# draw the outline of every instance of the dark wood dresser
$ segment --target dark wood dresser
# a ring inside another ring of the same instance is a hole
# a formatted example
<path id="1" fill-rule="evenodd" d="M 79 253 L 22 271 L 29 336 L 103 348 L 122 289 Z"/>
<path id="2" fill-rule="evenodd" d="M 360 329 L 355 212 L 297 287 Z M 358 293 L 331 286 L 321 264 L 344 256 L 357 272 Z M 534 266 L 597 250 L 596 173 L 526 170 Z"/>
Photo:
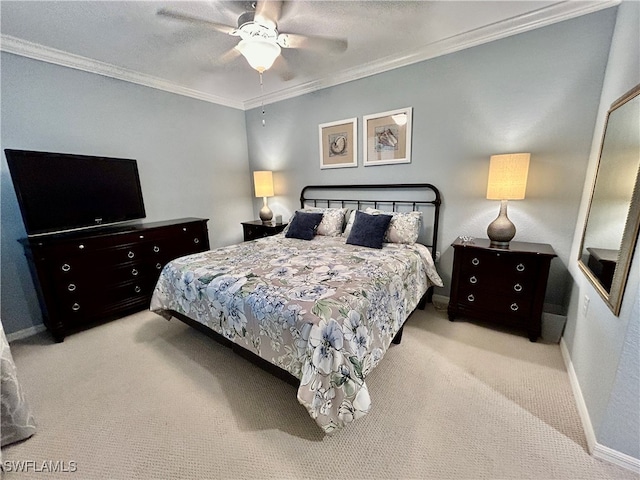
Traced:
<path id="1" fill-rule="evenodd" d="M 62 341 L 67 334 L 89 326 L 94 323 L 123 316 L 149 307 L 151 296 L 161 270 L 168 261 L 186 255 L 209 249 L 207 219 L 186 218 L 168 221 L 117 225 L 89 230 L 39 236 L 20 240 L 24 247 L 40 302 L 44 323 L 57 341 Z"/>
<path id="2" fill-rule="evenodd" d="M 249 241 L 277 234 L 283 231 L 287 225 L 287 223 L 276 224 L 271 222 L 265 223 L 259 220 L 255 221 L 241 222 L 243 227 L 244 241 Z"/>
<path id="3" fill-rule="evenodd" d="M 541 334 L 541 317 L 551 260 L 556 256 L 551 245 L 510 241 L 509 249 L 491 248 L 489 239 L 476 239 L 466 242 L 459 238 L 452 244 L 454 248 L 454 259 L 450 300 L 448 308 L 449 319 L 453 321 L 457 315 L 492 322 L 496 322 L 526 330 L 530 341 L 536 341 Z"/>

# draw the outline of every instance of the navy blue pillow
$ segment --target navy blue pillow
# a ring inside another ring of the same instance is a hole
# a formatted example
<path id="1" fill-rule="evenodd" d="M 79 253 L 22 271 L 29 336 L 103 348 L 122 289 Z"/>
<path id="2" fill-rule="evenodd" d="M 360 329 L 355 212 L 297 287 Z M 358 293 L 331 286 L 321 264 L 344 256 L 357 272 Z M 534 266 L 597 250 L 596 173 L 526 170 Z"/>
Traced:
<path id="1" fill-rule="evenodd" d="M 381 249 L 385 233 L 392 218 L 391 216 L 382 214 L 378 215 L 371 215 L 360 211 L 356 211 L 353 225 L 346 242 L 348 244 L 357 245 L 372 248 Z"/>
<path id="2" fill-rule="evenodd" d="M 297 211 L 285 235 L 288 238 L 294 238 L 306 240 L 311 240 L 314 238 L 318 226 L 322 220 L 323 214 L 318 212 L 318 213 L 303 212 Z"/>

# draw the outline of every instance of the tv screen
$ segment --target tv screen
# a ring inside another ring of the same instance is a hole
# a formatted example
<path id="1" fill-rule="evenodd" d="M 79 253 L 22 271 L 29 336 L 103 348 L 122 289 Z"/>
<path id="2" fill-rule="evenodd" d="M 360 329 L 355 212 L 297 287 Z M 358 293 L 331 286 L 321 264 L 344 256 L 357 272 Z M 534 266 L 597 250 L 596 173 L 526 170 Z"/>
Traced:
<path id="1" fill-rule="evenodd" d="M 137 164 L 136 160 L 69 154 L 6 149 L 5 154 L 26 230 L 29 236 L 97 226 L 136 219 L 145 218 L 145 212 Z"/>

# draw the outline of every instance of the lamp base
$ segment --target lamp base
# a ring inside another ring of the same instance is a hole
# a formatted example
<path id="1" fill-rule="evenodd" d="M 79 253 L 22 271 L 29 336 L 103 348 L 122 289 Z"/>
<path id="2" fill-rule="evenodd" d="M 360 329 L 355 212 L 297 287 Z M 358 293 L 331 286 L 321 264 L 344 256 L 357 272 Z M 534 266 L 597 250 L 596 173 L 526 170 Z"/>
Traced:
<path id="1" fill-rule="evenodd" d="M 510 242 L 495 241 L 491 241 L 489 246 L 490 248 L 503 249 L 509 249 Z"/>
<path id="2" fill-rule="evenodd" d="M 268 206 L 267 201 L 267 197 L 263 197 L 263 206 L 260 211 L 259 213 L 259 217 L 261 220 L 263 224 L 265 224 L 270 223 L 273 218 L 273 213 L 269 207 Z"/>
<path id="3" fill-rule="evenodd" d="M 509 242 L 514 238 L 516 231 L 516 227 L 509 219 L 507 215 L 507 200 L 501 200 L 500 212 L 497 218 L 491 223 L 489 225 L 487 229 L 487 234 L 490 240 L 491 240 L 490 247 L 494 248 L 509 249 Z"/>

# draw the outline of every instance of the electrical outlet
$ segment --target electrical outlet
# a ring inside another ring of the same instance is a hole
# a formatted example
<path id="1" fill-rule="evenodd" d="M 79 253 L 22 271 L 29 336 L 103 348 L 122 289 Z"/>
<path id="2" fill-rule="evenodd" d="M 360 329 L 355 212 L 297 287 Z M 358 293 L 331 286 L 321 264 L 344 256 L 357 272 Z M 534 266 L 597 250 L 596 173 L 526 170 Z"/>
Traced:
<path id="1" fill-rule="evenodd" d="M 583 316 L 586 317 L 588 312 L 589 307 L 590 299 L 587 295 L 584 295 L 583 302 L 583 309 L 582 307 L 583 312 Z"/>

